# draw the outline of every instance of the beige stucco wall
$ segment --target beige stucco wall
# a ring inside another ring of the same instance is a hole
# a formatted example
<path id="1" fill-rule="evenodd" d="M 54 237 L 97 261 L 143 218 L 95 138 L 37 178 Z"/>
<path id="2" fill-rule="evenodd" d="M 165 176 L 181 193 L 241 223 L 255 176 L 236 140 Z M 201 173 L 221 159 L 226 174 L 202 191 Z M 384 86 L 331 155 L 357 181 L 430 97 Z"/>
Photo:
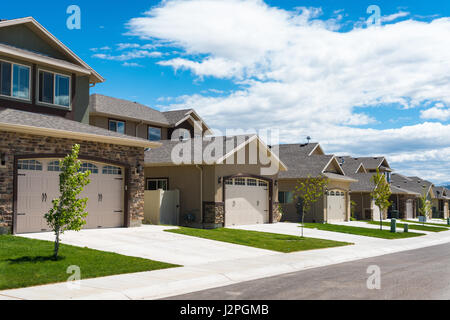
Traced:
<path id="1" fill-rule="evenodd" d="M 310 213 L 306 214 L 304 218 L 306 222 L 325 222 L 327 215 L 327 210 L 326 199 L 322 196 L 313 206 Z M 337 189 L 344 192 L 346 195 L 346 213 L 347 215 L 346 220 L 349 220 L 350 216 L 350 198 L 349 193 L 350 183 L 348 182 L 333 180 L 329 180 L 328 185 L 328 190 L 335 190 Z M 283 212 L 283 216 L 282 221 L 300 222 L 301 218 L 295 205 L 295 200 L 294 203 L 282 204 Z M 291 192 L 295 190 L 296 185 L 298 185 L 298 181 L 302 181 L 303 179 L 295 180 L 297 179 L 285 179 L 279 180 L 278 187 L 279 191 Z M 277 194 L 278 197 L 278 191 Z"/>
<path id="2" fill-rule="evenodd" d="M 126 123 L 125 128 L 126 134 L 132 136 L 136 136 L 136 127 L 137 129 L 137 136 L 144 139 L 148 138 L 147 134 L 147 130 L 148 124 L 142 124 L 134 121 L 119 119 L 121 118 L 110 117 L 110 118 L 102 116 L 94 115 L 90 115 L 90 125 L 96 126 L 105 129 L 109 129 L 109 119 L 115 119 L 123 121 Z M 161 140 L 168 140 L 168 128 L 163 127 L 161 130 Z"/>

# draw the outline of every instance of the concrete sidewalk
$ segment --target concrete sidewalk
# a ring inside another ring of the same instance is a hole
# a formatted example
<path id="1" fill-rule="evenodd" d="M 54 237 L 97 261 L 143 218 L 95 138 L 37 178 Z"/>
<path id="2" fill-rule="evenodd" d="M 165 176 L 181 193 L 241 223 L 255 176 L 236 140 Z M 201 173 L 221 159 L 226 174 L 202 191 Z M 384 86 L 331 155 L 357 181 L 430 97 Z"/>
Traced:
<path id="1" fill-rule="evenodd" d="M 224 260 L 198 264 L 180 268 L 114 276 L 94 279 L 82 280 L 79 289 L 71 289 L 64 283 L 4 291 L 0 291 L 0 299 L 91 299 L 155 299 L 173 296 L 233 284 L 244 281 L 252 280 L 329 265 L 398 252 L 426 247 L 450 242 L 450 232 L 433 233 L 422 237 L 394 240 L 389 240 L 349 235 L 345 234 L 308 229 L 304 236 L 352 242 L 356 245 L 350 246 L 284 254 L 273 252 L 257 256 Z M 297 224 L 280 223 L 281 224 L 238 227 L 242 229 L 289 234 L 298 234 L 299 229 Z"/>

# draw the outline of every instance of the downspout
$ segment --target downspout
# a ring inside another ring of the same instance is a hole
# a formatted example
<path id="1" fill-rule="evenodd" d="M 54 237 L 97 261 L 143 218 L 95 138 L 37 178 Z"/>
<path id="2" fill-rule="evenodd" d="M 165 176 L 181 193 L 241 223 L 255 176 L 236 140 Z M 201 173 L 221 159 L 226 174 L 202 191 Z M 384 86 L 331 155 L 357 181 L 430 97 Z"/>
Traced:
<path id="1" fill-rule="evenodd" d="M 204 220 L 203 213 L 203 169 L 201 166 L 197 165 L 196 164 L 196 168 L 199 170 L 200 174 L 200 221 L 203 225 Z"/>

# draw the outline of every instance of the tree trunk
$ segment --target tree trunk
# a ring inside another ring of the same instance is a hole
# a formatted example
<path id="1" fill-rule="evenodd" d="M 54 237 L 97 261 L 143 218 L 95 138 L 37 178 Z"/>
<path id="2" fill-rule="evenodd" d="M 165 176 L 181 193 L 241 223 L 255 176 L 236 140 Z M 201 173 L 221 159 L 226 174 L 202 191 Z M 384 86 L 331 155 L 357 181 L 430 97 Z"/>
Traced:
<path id="1" fill-rule="evenodd" d="M 60 239 L 60 233 L 58 229 L 55 233 L 56 237 L 54 245 L 54 259 L 57 260 L 59 251 Z"/>
<path id="2" fill-rule="evenodd" d="M 383 228 L 383 223 L 382 225 L 383 219 L 383 213 L 381 209 L 382 208 L 379 208 L 380 212 L 380 229 L 382 232 Z"/>
<path id="3" fill-rule="evenodd" d="M 302 234 L 301 237 L 304 238 L 304 210 L 302 210 L 302 226 L 301 230 Z"/>

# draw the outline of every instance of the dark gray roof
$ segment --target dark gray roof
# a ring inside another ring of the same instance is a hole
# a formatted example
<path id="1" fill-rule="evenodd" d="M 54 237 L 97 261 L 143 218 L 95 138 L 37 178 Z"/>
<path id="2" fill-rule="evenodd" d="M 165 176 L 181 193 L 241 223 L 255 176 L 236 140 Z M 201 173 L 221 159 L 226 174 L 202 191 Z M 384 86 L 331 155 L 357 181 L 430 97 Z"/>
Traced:
<path id="1" fill-rule="evenodd" d="M 178 110 L 163 112 L 164 117 L 165 117 L 170 125 L 174 125 L 187 116 L 190 112 L 195 111 L 192 109 L 185 109 L 183 110 Z"/>
<path id="2" fill-rule="evenodd" d="M 346 174 L 352 176 L 350 175 L 356 174 L 357 170 L 358 170 L 362 163 L 362 161 L 356 158 L 354 158 L 347 156 L 341 156 L 337 158 L 343 169 Z"/>
<path id="3" fill-rule="evenodd" d="M 172 152 L 177 152 L 177 150 L 181 150 L 184 145 L 190 152 L 190 157 L 188 157 L 188 163 L 183 164 L 201 164 L 205 162 L 212 164 L 230 152 L 238 146 L 255 136 L 256 135 L 240 135 L 242 136 L 220 137 L 209 137 L 189 139 L 181 142 L 178 140 L 169 140 L 161 141 L 162 146 L 155 149 L 147 150 L 145 153 L 145 163 L 150 165 L 165 164 L 169 165 L 172 164 L 177 164 L 172 157 Z M 217 149 L 223 148 L 221 153 L 212 153 L 208 159 L 202 159 L 203 154 L 209 154 L 209 152 L 204 149 L 213 150 L 215 145 Z M 174 151 L 175 146 L 176 147 L 181 148 Z"/>
<path id="4" fill-rule="evenodd" d="M 446 200 L 450 199 L 450 191 L 444 187 L 433 187 L 433 192 L 435 197 L 438 199 Z"/>
<path id="5" fill-rule="evenodd" d="M 134 140 L 140 142 L 147 142 L 146 140 L 106 130 L 101 128 L 66 119 L 59 116 L 54 116 L 35 113 L 0 107 L 0 124 L 3 124 L 19 126 L 30 126 L 38 128 L 67 131 L 67 138 L 70 138 L 70 132 L 79 133 L 97 135 L 97 136 L 112 137 L 130 140 Z"/>
<path id="6" fill-rule="evenodd" d="M 288 167 L 287 171 L 279 173 L 279 179 L 286 179 L 307 178 L 308 176 L 317 177 L 323 173 L 328 163 L 333 159 L 333 155 L 309 155 L 313 149 L 318 145 L 316 144 L 311 144 L 302 147 L 298 144 L 281 144 L 283 145 L 274 146 L 275 149 L 278 148 L 280 160 Z"/>
<path id="7" fill-rule="evenodd" d="M 90 101 L 89 105 L 91 113 L 97 113 L 120 117 L 124 117 L 137 120 L 138 121 L 145 121 L 165 126 L 169 126 L 170 124 L 163 113 L 159 111 L 138 103 L 97 94 L 90 95 Z"/>
<path id="8" fill-rule="evenodd" d="M 363 157 L 353 158 L 355 159 L 362 162 L 364 166 L 367 170 L 374 170 L 378 168 L 382 165 L 385 160 L 385 157 L 381 156 L 379 157 Z"/>
<path id="9" fill-rule="evenodd" d="M 351 191 L 354 192 L 371 192 L 373 191 L 375 186 L 372 180 L 374 173 L 357 173 L 359 174 L 355 174 L 349 175 L 353 178 L 357 179 L 358 181 L 354 183 L 351 184 Z"/>
<path id="10" fill-rule="evenodd" d="M 398 174 L 395 173 L 391 175 L 391 182 L 393 186 L 411 191 L 418 193 L 422 196 L 424 194 L 424 190 L 428 192 L 428 191 L 433 184 L 430 182 L 422 179 L 418 177 L 408 177 Z"/>

